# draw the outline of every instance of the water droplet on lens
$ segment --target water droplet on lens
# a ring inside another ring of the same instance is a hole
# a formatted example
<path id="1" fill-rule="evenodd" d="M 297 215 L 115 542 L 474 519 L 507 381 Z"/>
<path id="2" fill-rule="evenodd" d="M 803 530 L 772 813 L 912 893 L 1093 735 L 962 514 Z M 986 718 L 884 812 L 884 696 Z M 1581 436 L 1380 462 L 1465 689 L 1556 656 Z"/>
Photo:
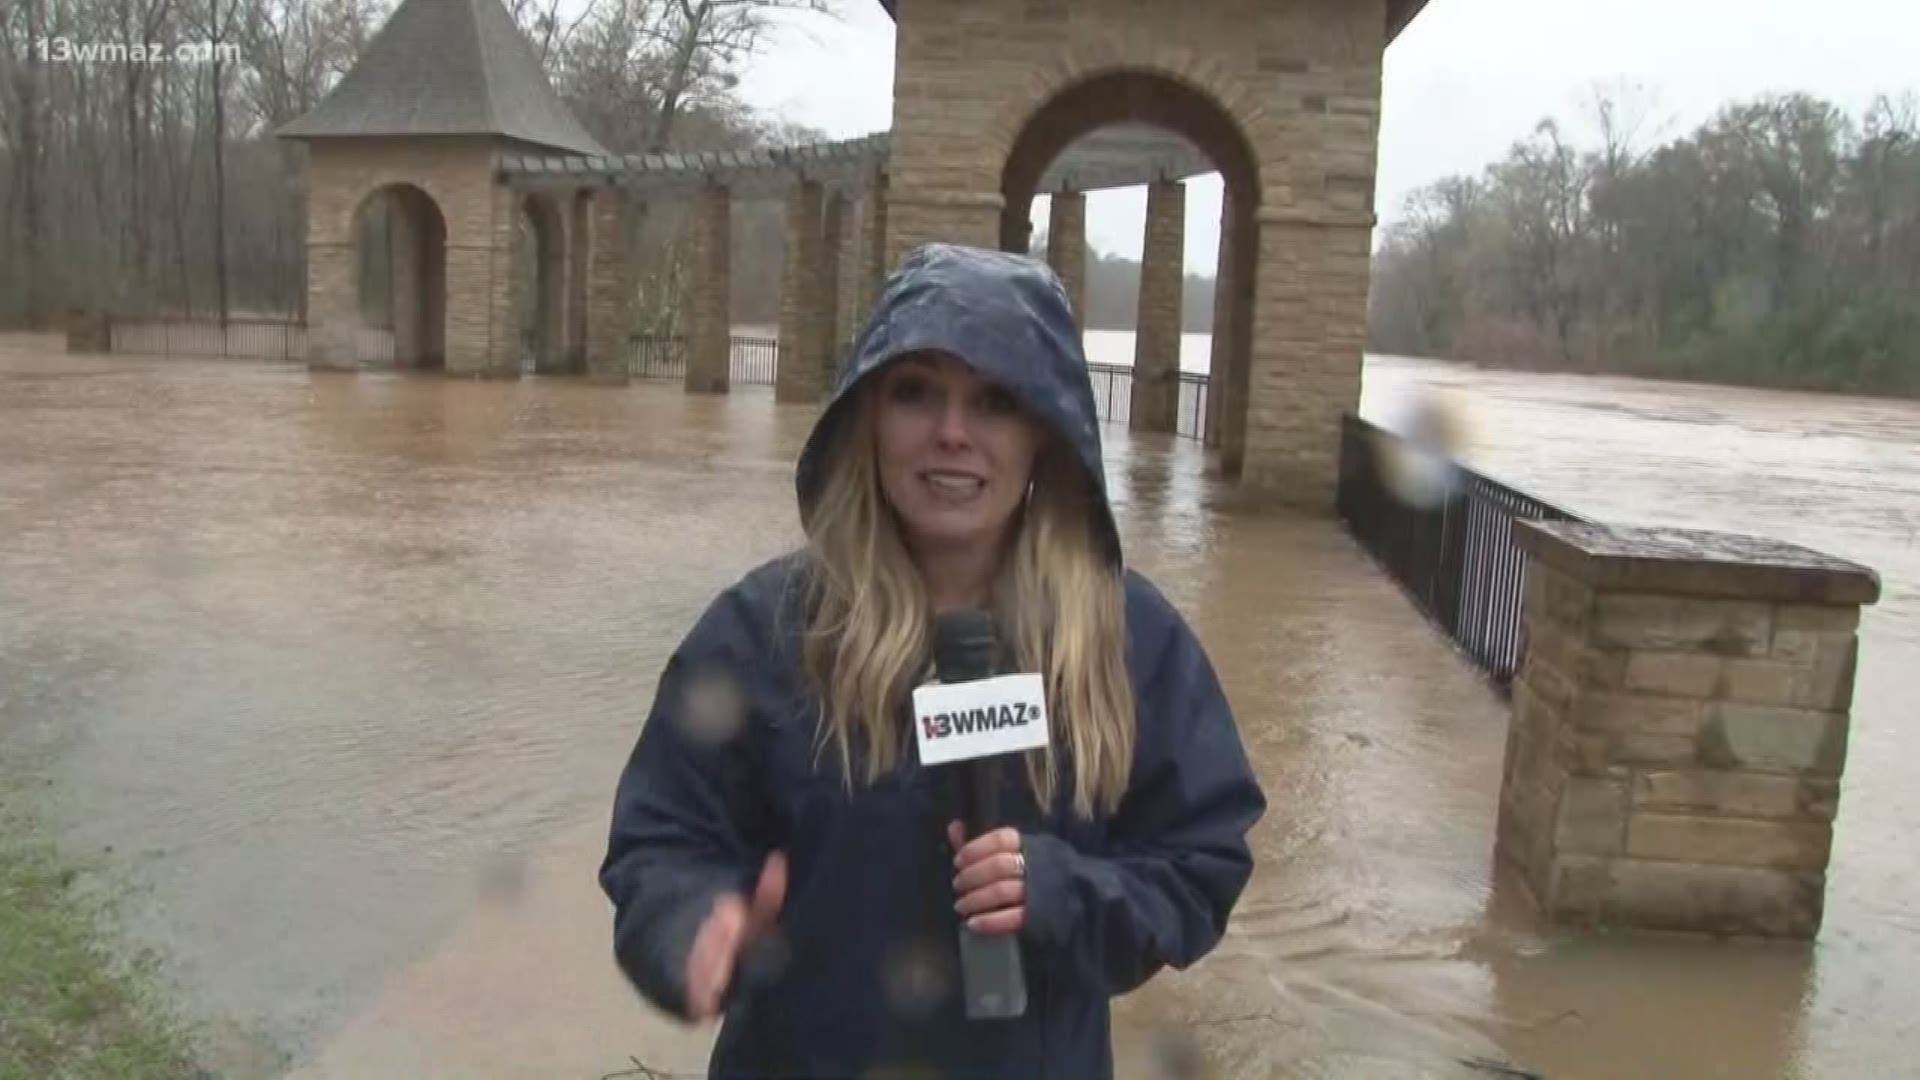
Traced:
<path id="1" fill-rule="evenodd" d="M 526 888 L 526 874 L 524 858 L 517 855 L 501 852 L 488 859 L 481 867 L 478 891 L 481 899 L 505 905 L 517 904 L 523 896 Z"/>
<path id="2" fill-rule="evenodd" d="M 1197 1039 L 1189 1032 L 1177 1029 L 1163 1029 L 1152 1037 L 1152 1061 L 1159 1080 L 1200 1080 L 1206 1075 L 1204 1054 Z"/>
<path id="3" fill-rule="evenodd" d="M 715 670 L 694 675 L 686 687 L 679 717 L 685 737 L 696 745 L 707 748 L 717 747 L 736 736 L 744 725 L 746 709 L 745 699 L 736 679 L 728 672 Z"/>
<path id="4" fill-rule="evenodd" d="M 947 995 L 952 984 L 951 964 L 944 950 L 929 941 L 915 940 L 896 944 L 889 952 L 884 967 L 884 987 L 889 1008 L 902 1018 L 922 1018 L 929 1014 Z"/>

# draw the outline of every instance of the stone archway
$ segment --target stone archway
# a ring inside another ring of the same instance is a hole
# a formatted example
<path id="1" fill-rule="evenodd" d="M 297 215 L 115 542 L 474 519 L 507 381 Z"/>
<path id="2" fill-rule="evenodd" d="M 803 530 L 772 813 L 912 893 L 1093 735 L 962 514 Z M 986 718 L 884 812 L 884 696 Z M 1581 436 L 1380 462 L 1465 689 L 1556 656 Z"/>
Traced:
<path id="1" fill-rule="evenodd" d="M 446 356 L 446 222 L 436 201 L 417 185 L 394 182 L 377 188 L 366 196 L 356 209 L 353 229 L 359 325 L 369 335 L 389 338 L 393 366 L 400 368 L 443 370 Z"/>
<path id="2" fill-rule="evenodd" d="M 1044 174 L 1071 144 L 1103 128 L 1127 123 L 1152 125 L 1188 140 L 1221 173 L 1225 188 L 1209 388 L 1209 423 L 1217 429 L 1207 442 L 1221 447 L 1222 470 L 1237 476 L 1243 460 L 1250 345 L 1256 270 L 1255 245 L 1245 240 L 1258 218 L 1263 186 L 1257 152 L 1233 115 L 1207 92 L 1169 74 L 1140 67 L 1122 67 L 1084 75 L 1038 105 L 1011 139 L 1001 178 L 1000 246 L 1007 251 L 1027 250 L 1031 205 Z M 1170 418 L 1178 403 L 1179 302 L 1176 282 L 1165 368 L 1136 370 L 1133 390 L 1137 413 L 1158 413 Z M 1183 277 L 1184 252 L 1165 253 L 1175 277 Z M 1181 189 L 1175 183 L 1171 196 L 1177 204 Z M 1184 215 L 1184 205 L 1174 205 L 1170 212 Z M 1165 191 L 1150 194 L 1151 204 Z"/>
<path id="3" fill-rule="evenodd" d="M 560 373 L 568 369 L 567 258 L 566 220 L 555 198 L 531 192 L 517 200 L 515 224 L 516 231 L 513 299 L 517 340 L 516 355 L 522 369 L 542 374 Z"/>

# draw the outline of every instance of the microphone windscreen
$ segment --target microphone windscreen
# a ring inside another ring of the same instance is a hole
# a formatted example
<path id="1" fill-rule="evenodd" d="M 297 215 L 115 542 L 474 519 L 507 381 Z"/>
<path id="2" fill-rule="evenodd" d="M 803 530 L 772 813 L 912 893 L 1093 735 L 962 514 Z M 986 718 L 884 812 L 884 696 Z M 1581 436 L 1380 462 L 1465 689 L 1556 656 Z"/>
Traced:
<path id="1" fill-rule="evenodd" d="M 961 609 L 942 613 L 936 616 L 934 628 L 934 657 L 938 676 L 943 683 L 963 682 L 990 677 L 993 673 L 997 643 L 997 636 L 993 619 L 987 612 L 975 609 Z"/>

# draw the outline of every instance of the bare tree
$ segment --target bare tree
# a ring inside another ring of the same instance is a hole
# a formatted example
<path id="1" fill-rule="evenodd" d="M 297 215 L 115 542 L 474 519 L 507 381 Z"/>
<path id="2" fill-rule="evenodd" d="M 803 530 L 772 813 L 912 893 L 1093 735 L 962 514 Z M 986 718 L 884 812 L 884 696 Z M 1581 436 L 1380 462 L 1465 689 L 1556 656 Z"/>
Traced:
<path id="1" fill-rule="evenodd" d="M 667 16 L 651 33 L 667 52 L 666 76 L 660 88 L 660 103 L 646 144 L 649 153 L 667 150 L 674 126 L 690 99 L 708 90 L 732 91 L 738 84 L 736 65 L 755 52 L 781 12 L 834 13 L 832 0 L 672 0 L 667 6 Z"/>

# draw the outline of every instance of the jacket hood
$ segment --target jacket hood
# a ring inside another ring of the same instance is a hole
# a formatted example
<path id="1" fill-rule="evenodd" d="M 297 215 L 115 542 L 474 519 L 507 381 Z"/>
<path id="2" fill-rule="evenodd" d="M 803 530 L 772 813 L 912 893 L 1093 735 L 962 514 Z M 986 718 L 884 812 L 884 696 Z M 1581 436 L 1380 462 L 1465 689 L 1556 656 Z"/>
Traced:
<path id="1" fill-rule="evenodd" d="M 938 350 L 959 358 L 979 375 L 1003 386 L 1072 449 L 1097 495 L 1097 529 L 1105 536 L 1115 566 L 1120 563 L 1120 547 L 1107 490 L 1097 414 L 1079 329 L 1060 280 L 1044 262 L 1026 256 L 949 244 L 927 244 L 911 251 L 885 284 L 871 316 L 837 378 L 830 400 L 803 448 L 795 474 L 802 521 L 807 520 L 819 494 L 835 441 L 857 402 L 862 382 L 900 356 Z"/>

